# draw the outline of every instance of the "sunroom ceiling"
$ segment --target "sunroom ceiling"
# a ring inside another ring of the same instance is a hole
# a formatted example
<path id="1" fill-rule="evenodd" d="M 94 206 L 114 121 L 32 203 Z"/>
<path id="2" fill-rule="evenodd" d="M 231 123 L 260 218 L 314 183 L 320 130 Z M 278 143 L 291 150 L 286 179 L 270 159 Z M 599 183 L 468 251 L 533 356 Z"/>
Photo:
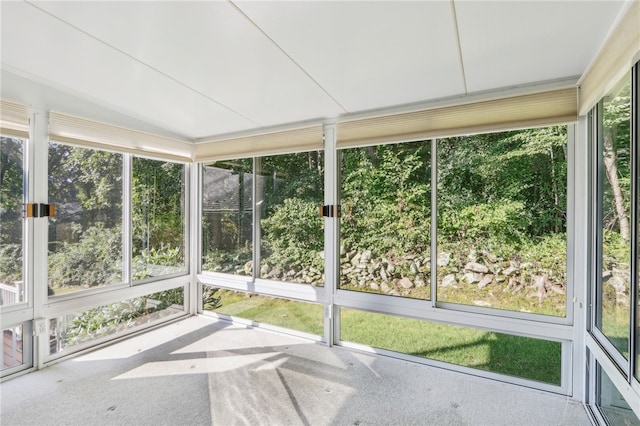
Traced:
<path id="1" fill-rule="evenodd" d="M 458 97 L 522 85 L 578 77 L 590 64 L 624 5 L 625 1 L 457 1 L 327 1 L 258 2 L 234 1 L 163 2 L 45 2 L 1 1 L 2 98 L 44 108 L 82 114 L 87 118 L 111 117 L 115 123 L 195 141 L 225 134 L 324 119 L 440 99 Z"/>

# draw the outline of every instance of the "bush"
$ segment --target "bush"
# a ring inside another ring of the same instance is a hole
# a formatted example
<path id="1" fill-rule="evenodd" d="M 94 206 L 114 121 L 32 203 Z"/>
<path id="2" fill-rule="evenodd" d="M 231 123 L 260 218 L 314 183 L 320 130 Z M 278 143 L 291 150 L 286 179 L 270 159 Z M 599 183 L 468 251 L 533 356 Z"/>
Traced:
<path id="1" fill-rule="evenodd" d="M 161 311 L 172 305 L 183 305 L 184 301 L 183 288 L 180 287 L 125 301 L 102 306 L 84 311 L 73 319 L 67 331 L 67 345 L 74 345 L 118 332 L 136 325 L 143 321 L 138 318 L 148 317 L 155 312 Z"/>
<path id="2" fill-rule="evenodd" d="M 52 287 L 71 286 L 78 286 L 88 288 L 113 283 L 121 280 L 121 273 L 122 257 L 121 253 L 122 239 L 121 232 L 119 227 L 109 229 L 100 224 L 87 229 L 80 237 L 77 243 L 64 242 L 55 252 L 49 254 L 49 282 Z"/>
<path id="3" fill-rule="evenodd" d="M 560 283 L 564 285 L 566 282 L 566 264 L 567 260 L 566 251 L 566 234 L 562 233 L 550 234 L 540 238 L 530 241 L 524 246 L 522 255 L 525 262 L 533 262 L 536 266 L 535 273 L 543 273 L 549 277 L 552 282 Z"/>
<path id="4" fill-rule="evenodd" d="M 477 204 L 465 207 L 459 210 L 450 210 L 442 212 L 439 217 L 439 230 L 441 236 L 456 240 L 487 241 L 495 243 L 499 245 L 518 246 L 526 239 L 526 231 L 528 223 L 526 211 L 523 203 L 509 200 L 482 204 Z"/>
<path id="5" fill-rule="evenodd" d="M 234 271 L 240 268 L 244 268 L 245 263 L 252 261 L 252 254 L 251 250 L 231 251 L 216 250 L 208 253 L 203 257 L 202 264 L 202 271 L 208 271 L 230 273 L 234 273 Z"/>
<path id="6" fill-rule="evenodd" d="M 322 259 L 318 254 L 324 249 L 324 231 L 323 220 L 318 214 L 318 207 L 314 202 L 296 198 L 288 198 L 283 203 L 276 206 L 272 214 L 267 218 L 262 220 L 263 238 L 264 262 L 286 268 L 310 265 L 319 268 L 323 266 Z"/>
<path id="7" fill-rule="evenodd" d="M 22 249 L 22 244 L 2 244 L 0 247 L 0 282 L 9 284 L 22 279 L 22 268 L 23 264 Z"/>
<path id="8" fill-rule="evenodd" d="M 145 315 L 146 305 L 144 298 L 137 298 L 128 301 L 102 306 L 84 311 L 79 315 L 73 319 L 67 332 L 67 345 L 74 345 L 108 335 L 124 329 L 134 320 L 139 317 Z"/>
<path id="9" fill-rule="evenodd" d="M 132 258 L 134 275 L 132 279 L 137 280 L 149 277 L 148 270 L 148 266 L 151 265 L 175 267 L 184 267 L 184 258 L 180 248 L 173 248 L 162 245 L 159 249 L 153 248 L 143 250 L 137 255 Z"/>

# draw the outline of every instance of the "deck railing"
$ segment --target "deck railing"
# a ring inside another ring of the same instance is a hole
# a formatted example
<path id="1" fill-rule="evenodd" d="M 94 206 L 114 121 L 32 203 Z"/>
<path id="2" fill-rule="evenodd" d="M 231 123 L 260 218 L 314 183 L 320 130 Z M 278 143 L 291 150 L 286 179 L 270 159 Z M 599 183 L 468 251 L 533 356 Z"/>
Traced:
<path id="1" fill-rule="evenodd" d="M 8 284 L 0 283 L 0 306 L 5 305 L 9 305 L 18 303 L 24 301 L 24 296 L 23 281 L 17 281 L 12 285 Z"/>

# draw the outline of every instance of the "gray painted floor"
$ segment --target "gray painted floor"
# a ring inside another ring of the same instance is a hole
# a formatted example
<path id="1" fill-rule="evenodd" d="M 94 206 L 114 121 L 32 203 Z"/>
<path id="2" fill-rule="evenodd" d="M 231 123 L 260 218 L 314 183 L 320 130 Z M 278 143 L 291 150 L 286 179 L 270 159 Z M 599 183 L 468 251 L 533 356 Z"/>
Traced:
<path id="1" fill-rule="evenodd" d="M 564 397 L 386 357 L 358 352 L 338 347 L 330 348 L 301 339 L 257 329 L 249 329 L 203 317 L 192 317 L 93 352 L 5 382 L 0 385 L 1 425 L 357 425 L 591 425 L 583 405 Z"/>

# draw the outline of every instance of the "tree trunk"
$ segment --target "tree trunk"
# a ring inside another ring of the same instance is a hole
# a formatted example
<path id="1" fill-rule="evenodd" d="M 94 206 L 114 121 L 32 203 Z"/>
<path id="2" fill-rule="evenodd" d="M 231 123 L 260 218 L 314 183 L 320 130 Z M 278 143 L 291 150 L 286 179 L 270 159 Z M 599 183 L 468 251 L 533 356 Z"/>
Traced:
<path id="1" fill-rule="evenodd" d="M 607 177 L 612 189 L 617 219 L 619 224 L 620 234 L 623 241 L 629 241 L 630 235 L 629 221 L 624 206 L 624 198 L 618 178 L 617 155 L 613 139 L 613 133 L 614 129 L 605 129 L 604 133 L 603 156 Z"/>

